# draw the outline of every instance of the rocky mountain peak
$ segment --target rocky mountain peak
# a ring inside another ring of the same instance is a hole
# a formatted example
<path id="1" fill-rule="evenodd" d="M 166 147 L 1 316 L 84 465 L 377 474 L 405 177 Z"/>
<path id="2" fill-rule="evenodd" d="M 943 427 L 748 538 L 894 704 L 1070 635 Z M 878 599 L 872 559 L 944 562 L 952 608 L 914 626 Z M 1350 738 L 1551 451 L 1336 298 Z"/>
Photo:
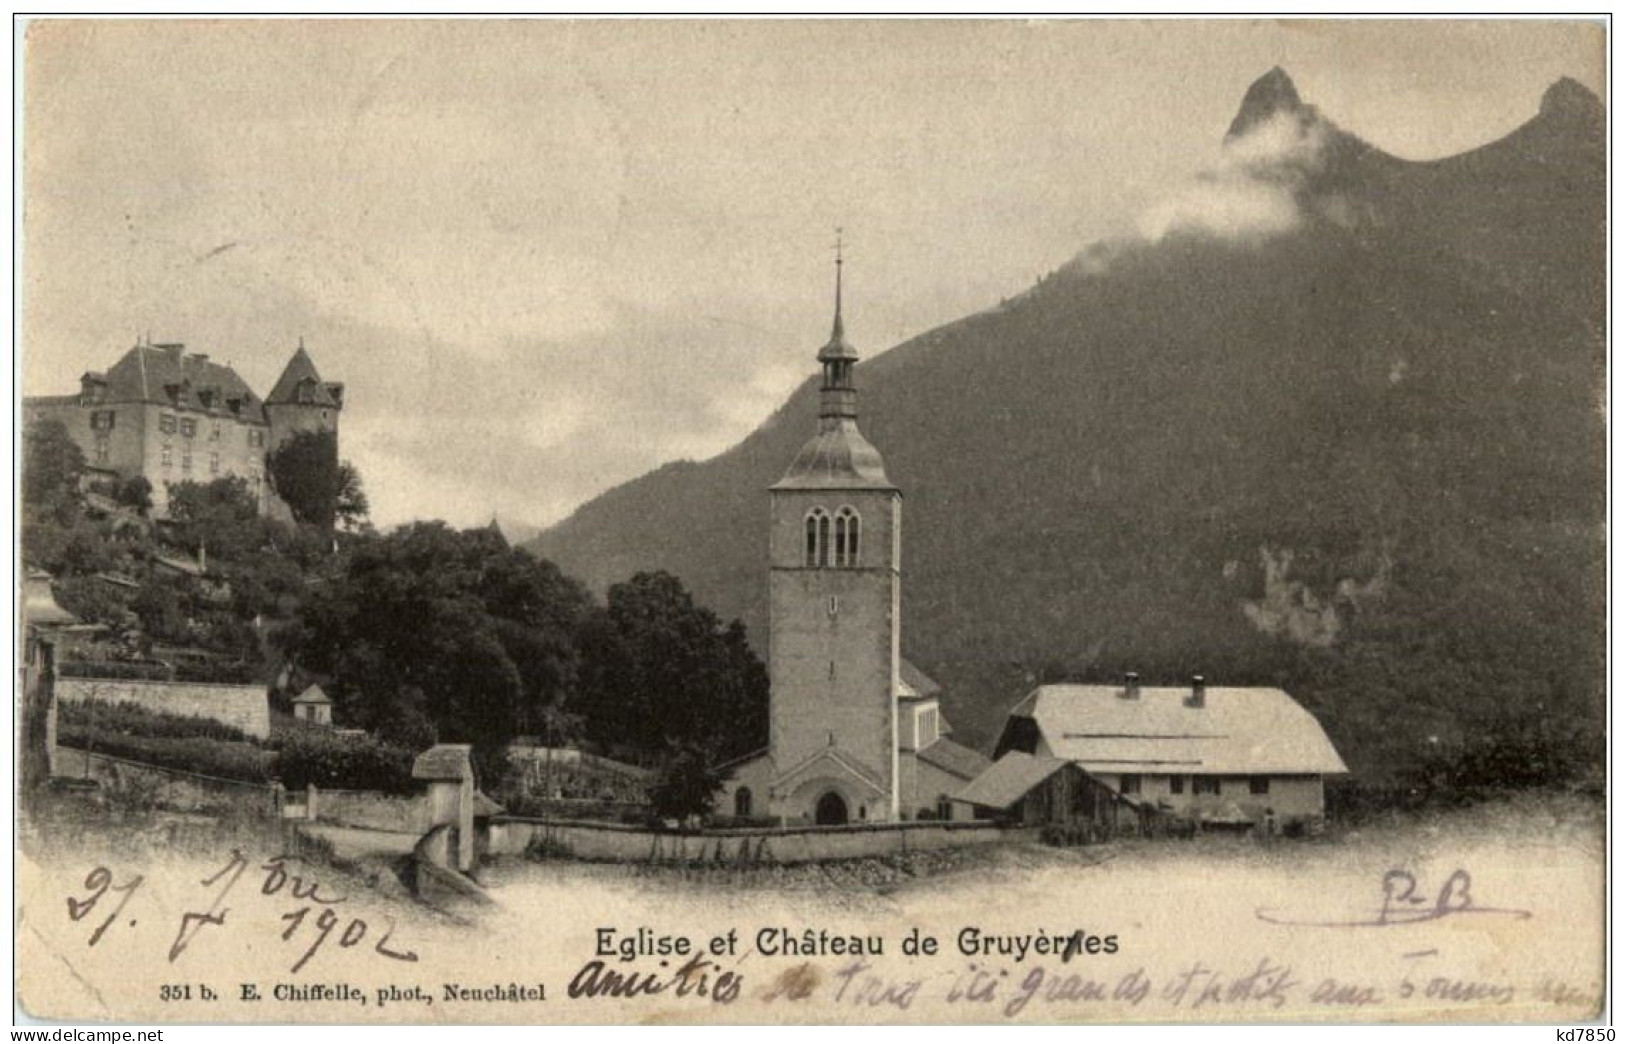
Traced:
<path id="1" fill-rule="evenodd" d="M 1290 76 L 1277 65 L 1252 83 L 1245 94 L 1240 108 L 1227 133 L 1227 139 L 1241 136 L 1280 113 L 1303 113 L 1305 107 Z"/>
<path id="2" fill-rule="evenodd" d="M 1553 83 L 1543 95 L 1539 113 L 1544 117 L 1570 120 L 1601 121 L 1603 114 L 1603 106 L 1597 95 L 1589 89 L 1572 78 L 1565 76 Z"/>

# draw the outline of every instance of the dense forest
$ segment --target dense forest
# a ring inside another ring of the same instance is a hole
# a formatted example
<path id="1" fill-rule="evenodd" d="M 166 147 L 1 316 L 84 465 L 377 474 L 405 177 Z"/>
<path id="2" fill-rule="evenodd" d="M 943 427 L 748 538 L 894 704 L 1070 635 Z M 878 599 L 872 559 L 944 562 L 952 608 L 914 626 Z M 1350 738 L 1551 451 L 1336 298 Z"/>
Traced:
<path id="1" fill-rule="evenodd" d="M 289 441 L 295 452 L 273 456 L 271 474 L 298 494 L 294 522 L 263 517 L 243 480 L 232 478 L 171 486 L 169 516 L 152 518 L 150 490 L 142 480 L 99 480 L 86 467 L 82 453 L 61 424 L 46 420 L 25 431 L 22 535 L 25 563 L 52 573 L 59 602 L 82 619 L 104 625 L 100 635 L 75 640 L 63 669 L 102 676 L 265 682 L 284 718 L 299 688 L 318 681 L 335 702 L 335 724 L 368 730 L 384 747 L 351 750 L 347 756 L 380 755 L 391 780 L 398 775 L 398 757 L 438 742 L 472 742 L 483 778 L 495 782 L 507 773 L 505 750 L 522 735 L 552 745 L 584 746 L 663 770 L 662 785 L 714 790 L 716 763 L 761 746 L 767 734 L 767 676 L 737 621 L 726 625 L 666 573 L 642 573 L 612 587 L 603 603 L 552 564 L 510 544 L 494 526 L 459 531 L 439 522 L 418 522 L 381 534 L 365 523 L 365 497 L 358 474 L 317 439 Z M 314 740 L 307 737 L 281 751 L 285 765 Z M 225 752 L 259 770 L 259 753 Z"/>

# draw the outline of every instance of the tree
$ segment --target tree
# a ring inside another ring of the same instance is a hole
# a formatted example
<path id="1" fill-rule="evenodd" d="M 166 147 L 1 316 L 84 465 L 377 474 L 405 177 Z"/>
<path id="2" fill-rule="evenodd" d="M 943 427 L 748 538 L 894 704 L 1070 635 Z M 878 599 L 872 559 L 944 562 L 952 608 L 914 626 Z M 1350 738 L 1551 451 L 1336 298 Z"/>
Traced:
<path id="1" fill-rule="evenodd" d="M 265 528 L 259 515 L 257 499 L 245 479 L 235 476 L 225 476 L 206 483 L 187 481 L 169 487 L 169 516 L 178 526 L 180 544 L 193 553 L 204 547 L 209 554 L 227 558 L 235 558 L 261 545 L 265 538 Z"/>
<path id="2" fill-rule="evenodd" d="M 296 626 L 279 630 L 278 643 L 302 666 L 333 679 L 330 690 L 345 721 L 380 732 L 407 726 L 420 737 L 431 730 L 447 742 L 472 742 L 481 776 L 491 782 L 504 769 L 502 751 L 514 736 L 541 723 L 547 707 L 561 708 L 571 699 L 575 675 L 574 631 L 591 604 L 585 590 L 553 567 L 479 529 L 460 532 L 435 522 L 411 524 L 384 535 L 365 533 L 348 537 L 340 571 L 306 597 Z"/>
<path id="3" fill-rule="evenodd" d="M 674 743 L 706 748 L 725 756 L 743 755 L 766 742 L 768 681 L 766 669 L 748 646 L 743 625 L 736 621 L 724 626 L 713 612 L 697 605 L 678 579 L 664 572 L 645 572 L 611 588 L 606 608 L 585 622 L 578 635 L 582 664 L 580 711 L 588 718 L 589 735 L 605 744 L 628 744 L 654 756 Z"/>
<path id="4" fill-rule="evenodd" d="M 307 431 L 296 433 L 268 456 L 268 469 L 275 489 L 298 521 L 330 529 L 338 521 L 347 529 L 358 527 L 366 517 L 369 507 L 359 473 L 350 463 L 339 459 L 336 434 L 330 431 Z"/>
<path id="5" fill-rule="evenodd" d="M 113 496 L 116 503 L 134 510 L 145 517 L 152 509 L 152 485 L 146 477 L 139 475 L 133 475 L 123 479 L 115 485 Z"/>
<path id="6" fill-rule="evenodd" d="M 370 512 L 370 504 L 364 491 L 359 473 L 349 461 L 341 461 L 338 467 L 337 480 L 337 491 L 334 502 L 334 515 L 340 526 L 347 531 L 352 531 L 364 525 Z"/>
<path id="7" fill-rule="evenodd" d="M 87 466 L 85 455 L 62 422 L 52 419 L 31 423 L 24 434 L 23 473 L 23 504 L 67 522 L 80 506 L 80 482 Z"/>
<path id="8" fill-rule="evenodd" d="M 657 775 L 648 792 L 650 803 L 655 814 L 660 818 L 682 820 L 709 813 L 724 785 L 724 775 L 716 768 L 714 759 L 704 746 L 696 744 L 681 744 L 673 747 L 662 762 Z"/>

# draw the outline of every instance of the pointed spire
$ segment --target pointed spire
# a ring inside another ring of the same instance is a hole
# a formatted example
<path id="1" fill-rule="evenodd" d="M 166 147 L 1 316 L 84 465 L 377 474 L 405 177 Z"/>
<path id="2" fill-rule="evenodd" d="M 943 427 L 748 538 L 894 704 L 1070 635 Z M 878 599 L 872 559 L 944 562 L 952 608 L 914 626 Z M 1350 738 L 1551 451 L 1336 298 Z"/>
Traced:
<path id="1" fill-rule="evenodd" d="M 855 349 L 846 341 L 844 330 L 842 293 L 843 289 L 843 268 L 844 264 L 843 229 L 837 227 L 836 260 L 835 308 L 830 339 L 818 354 L 818 359 L 823 362 L 839 359 L 856 360 L 858 355 Z"/>
<path id="2" fill-rule="evenodd" d="M 844 260 L 843 255 L 843 228 L 836 227 L 837 238 L 835 247 L 836 253 L 836 261 L 835 311 L 832 330 L 832 341 L 839 341 L 844 340 L 844 329 L 842 311 L 842 276 Z"/>

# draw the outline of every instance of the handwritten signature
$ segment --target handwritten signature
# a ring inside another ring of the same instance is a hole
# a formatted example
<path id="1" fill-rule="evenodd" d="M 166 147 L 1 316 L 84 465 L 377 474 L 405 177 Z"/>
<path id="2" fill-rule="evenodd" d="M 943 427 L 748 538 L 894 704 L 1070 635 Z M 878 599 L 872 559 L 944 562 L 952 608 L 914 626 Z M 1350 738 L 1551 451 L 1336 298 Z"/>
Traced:
<path id="1" fill-rule="evenodd" d="M 298 903 L 278 918 L 287 925 L 280 937 L 290 942 L 308 922 L 314 930 L 314 937 L 289 969 L 296 974 L 312 959 L 344 919 L 334 908 L 348 901 L 345 896 L 324 892 L 320 881 L 307 873 L 290 872 L 289 863 L 299 858 L 279 855 L 260 863 L 259 895 Z M 173 964 L 181 957 L 204 928 L 225 926 L 231 910 L 226 901 L 252 864 L 239 849 L 233 849 L 224 865 L 198 882 L 201 888 L 212 890 L 205 907 L 182 911 L 177 932 L 168 950 L 168 961 Z M 111 868 L 96 865 L 83 880 L 84 895 L 66 897 L 68 917 L 76 923 L 85 919 L 111 894 L 118 899 L 87 939 L 87 947 L 98 945 L 146 880 L 137 873 L 118 883 Z M 365 919 L 353 915 L 339 932 L 337 945 L 345 950 L 366 941 L 372 929 Z M 387 959 L 416 963 L 416 952 L 394 949 L 389 944 L 395 928 L 393 919 L 373 943 L 373 952 Z"/>
<path id="2" fill-rule="evenodd" d="M 1257 919 L 1271 924 L 1291 926 L 1355 928 L 1401 926 L 1440 920 L 1460 915 L 1490 915 L 1525 920 L 1533 916 L 1529 910 L 1482 905 L 1473 896 L 1471 874 L 1464 869 L 1457 869 L 1449 875 L 1435 893 L 1424 892 L 1416 875 L 1405 869 L 1390 869 L 1381 878 L 1381 903 L 1370 915 L 1361 914 L 1347 919 L 1303 919 L 1283 914 L 1271 907 L 1260 907 L 1255 912 Z"/>

